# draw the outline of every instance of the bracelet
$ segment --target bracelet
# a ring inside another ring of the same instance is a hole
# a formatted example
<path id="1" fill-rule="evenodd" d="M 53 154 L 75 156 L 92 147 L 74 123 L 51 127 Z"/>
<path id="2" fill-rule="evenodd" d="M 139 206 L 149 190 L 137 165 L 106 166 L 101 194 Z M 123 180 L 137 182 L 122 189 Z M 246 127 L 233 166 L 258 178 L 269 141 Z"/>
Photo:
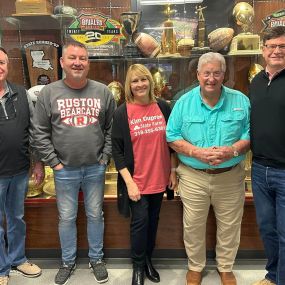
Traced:
<path id="1" fill-rule="evenodd" d="M 176 172 L 176 169 L 178 168 L 174 167 L 172 169 L 171 167 L 171 172 Z"/>

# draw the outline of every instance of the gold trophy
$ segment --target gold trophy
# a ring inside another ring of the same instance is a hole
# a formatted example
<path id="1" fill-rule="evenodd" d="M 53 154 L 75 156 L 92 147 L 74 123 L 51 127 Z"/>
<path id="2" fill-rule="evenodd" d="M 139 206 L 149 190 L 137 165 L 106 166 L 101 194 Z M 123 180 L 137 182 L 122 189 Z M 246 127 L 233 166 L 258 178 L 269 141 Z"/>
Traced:
<path id="1" fill-rule="evenodd" d="M 173 21 L 170 20 L 170 16 L 173 11 L 171 9 L 170 4 L 167 4 L 167 7 L 165 12 L 168 18 L 163 24 L 163 31 L 161 39 L 161 53 L 157 56 L 160 57 L 179 57 L 180 55 L 177 51 L 176 38 L 176 34 L 174 30 L 174 28 Z"/>
<path id="2" fill-rule="evenodd" d="M 248 79 L 250 83 L 254 77 L 261 71 L 265 69 L 261 66 L 261 65 L 257 63 L 252 63 L 254 64 L 251 64 L 248 74 Z"/>
<path id="3" fill-rule="evenodd" d="M 242 32 L 233 38 L 230 48 L 229 55 L 239 55 L 256 54 L 260 54 L 261 52 L 260 36 L 256 34 L 252 34 L 250 31 L 253 22 L 254 16 L 254 10 L 252 6 L 246 2 L 240 2 L 236 4 L 233 10 L 233 15 L 235 18 L 237 25 L 241 26 Z"/>
<path id="4" fill-rule="evenodd" d="M 125 45 L 123 49 L 123 53 L 125 57 L 140 57 L 140 54 L 136 44 L 134 42 L 133 35 L 136 31 L 141 18 L 141 12 L 134 12 L 128 11 L 130 12 L 123 12 L 120 17 L 121 19 L 121 24 L 123 25 L 124 29 L 128 36 L 128 41 L 126 45 Z"/>
<path id="5" fill-rule="evenodd" d="M 124 96 L 125 94 L 124 89 L 121 83 L 117 81 L 112 81 L 112 82 L 108 84 L 108 88 L 109 88 L 118 106 L 124 102 Z"/>
<path id="6" fill-rule="evenodd" d="M 196 46 L 192 48 L 192 53 L 197 54 L 205 53 L 210 51 L 210 49 L 207 45 L 206 47 L 206 39 L 205 20 L 203 10 L 207 8 L 207 6 L 203 7 L 200 5 L 198 6 L 196 6 L 196 12 L 194 13 L 198 14 L 198 18 L 197 35 Z"/>

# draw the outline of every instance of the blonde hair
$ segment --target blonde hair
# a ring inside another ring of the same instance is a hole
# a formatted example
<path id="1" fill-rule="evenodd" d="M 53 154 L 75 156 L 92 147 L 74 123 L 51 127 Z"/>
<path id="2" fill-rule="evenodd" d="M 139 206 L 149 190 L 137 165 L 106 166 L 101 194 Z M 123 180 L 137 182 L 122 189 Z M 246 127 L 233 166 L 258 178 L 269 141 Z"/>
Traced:
<path id="1" fill-rule="evenodd" d="M 125 99 L 127 103 L 133 103 L 134 101 L 134 97 L 131 90 L 131 80 L 134 75 L 139 76 L 144 76 L 148 79 L 150 84 L 150 88 L 149 97 L 150 103 L 155 102 L 157 101 L 155 97 L 154 90 L 154 83 L 153 78 L 150 72 L 144 65 L 140 64 L 134 64 L 129 67 L 126 75 L 125 86 Z"/>

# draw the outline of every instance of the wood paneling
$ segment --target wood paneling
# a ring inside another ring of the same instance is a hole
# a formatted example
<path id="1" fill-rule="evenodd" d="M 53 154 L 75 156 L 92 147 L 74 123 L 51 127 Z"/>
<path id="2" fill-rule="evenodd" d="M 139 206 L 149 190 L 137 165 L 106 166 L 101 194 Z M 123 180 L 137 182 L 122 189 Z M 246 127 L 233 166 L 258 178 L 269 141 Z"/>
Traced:
<path id="1" fill-rule="evenodd" d="M 60 248 L 58 234 L 57 225 L 58 221 L 56 204 L 54 200 L 45 201 L 39 202 L 26 202 L 25 213 L 25 218 L 27 225 L 27 234 L 26 245 L 27 249 L 53 249 Z M 178 198 L 170 201 L 164 200 L 161 211 L 157 238 L 156 249 L 171 250 L 175 249 L 184 250 L 183 237 L 182 208 L 182 202 Z M 106 198 L 104 204 L 105 229 L 104 244 L 105 249 L 129 249 L 130 242 L 129 239 L 129 219 L 118 215 L 116 198 Z M 252 201 L 246 201 L 245 208 L 242 224 L 240 250 L 262 250 L 263 248 L 258 232 L 256 224 L 254 207 Z M 79 206 L 77 223 L 78 229 L 78 249 L 84 249 L 88 248 L 86 233 L 86 220 L 84 210 L 84 205 L 80 201 Z M 215 217 L 211 209 L 207 224 L 207 250 L 215 249 L 216 231 Z"/>

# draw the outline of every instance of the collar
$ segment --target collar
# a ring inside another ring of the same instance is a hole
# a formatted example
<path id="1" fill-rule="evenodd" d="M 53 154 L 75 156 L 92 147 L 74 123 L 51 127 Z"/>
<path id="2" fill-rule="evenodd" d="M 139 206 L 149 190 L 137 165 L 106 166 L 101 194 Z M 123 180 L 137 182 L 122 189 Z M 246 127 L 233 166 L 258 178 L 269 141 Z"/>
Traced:
<path id="1" fill-rule="evenodd" d="M 265 71 L 268 76 L 270 81 L 275 77 L 281 72 L 284 70 L 285 70 L 285 67 L 280 70 L 279 70 L 274 73 L 270 73 L 268 69 L 268 66 L 267 68 L 266 66 Z"/>
<path id="2" fill-rule="evenodd" d="M 224 85 L 222 85 L 221 90 L 221 94 L 217 103 L 214 107 L 210 107 L 209 105 L 204 102 L 202 97 L 200 88 L 198 86 L 200 101 L 201 101 L 201 105 L 203 105 L 207 108 L 212 110 L 221 108 L 222 104 L 223 105 L 225 98 L 225 89 Z"/>

